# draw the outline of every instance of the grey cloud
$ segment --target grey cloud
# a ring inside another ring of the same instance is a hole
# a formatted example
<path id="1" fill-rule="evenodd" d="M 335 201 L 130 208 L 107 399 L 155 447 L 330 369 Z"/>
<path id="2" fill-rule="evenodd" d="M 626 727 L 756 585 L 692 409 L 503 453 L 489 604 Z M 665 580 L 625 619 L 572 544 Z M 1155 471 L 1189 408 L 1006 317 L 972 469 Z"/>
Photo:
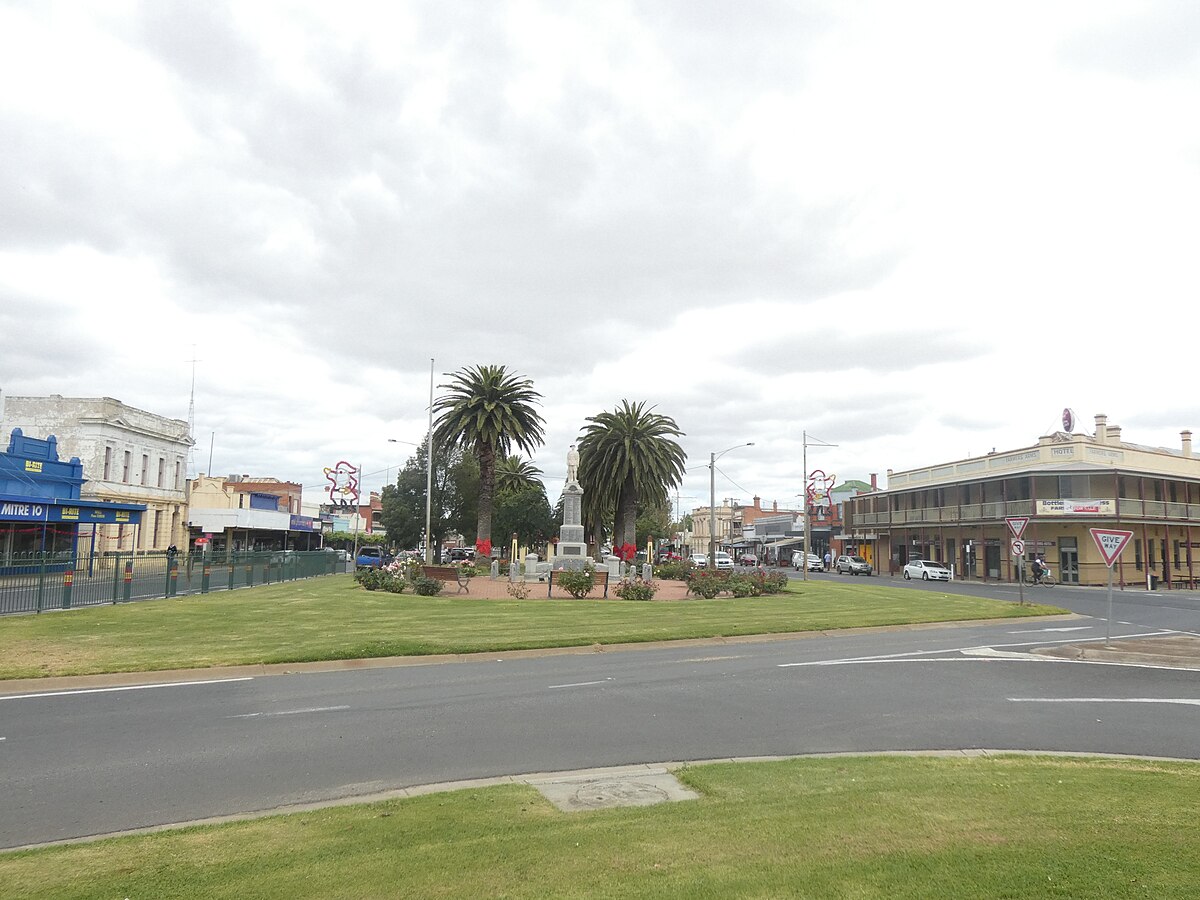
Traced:
<path id="1" fill-rule="evenodd" d="M 892 333 L 863 335 L 841 330 L 831 334 L 820 328 L 820 322 L 813 313 L 808 313 L 809 320 L 819 326 L 814 333 L 775 338 L 730 354 L 719 354 L 726 362 L 741 368 L 752 368 L 777 375 L 800 373 L 827 373 L 862 370 L 878 374 L 906 373 L 921 366 L 964 361 L 984 356 L 991 349 L 979 339 L 934 327 L 911 330 L 899 325 Z M 842 321 L 841 328 L 853 327 L 852 319 Z"/>
<path id="2" fill-rule="evenodd" d="M 1060 54 L 1063 59 L 1075 65 L 1133 78 L 1169 77 L 1200 64 L 1200 7 L 1193 3 L 1159 0 L 1159 2 L 1142 2 L 1131 7 L 1132 13 L 1120 21 L 1092 27 L 1061 45 Z"/>

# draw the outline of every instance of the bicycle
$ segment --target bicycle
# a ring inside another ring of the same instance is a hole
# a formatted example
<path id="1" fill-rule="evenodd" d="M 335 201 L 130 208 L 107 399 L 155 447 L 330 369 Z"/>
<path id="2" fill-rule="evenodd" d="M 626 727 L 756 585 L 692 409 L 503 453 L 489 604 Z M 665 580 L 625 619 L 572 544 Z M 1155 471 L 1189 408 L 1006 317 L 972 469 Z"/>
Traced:
<path id="1" fill-rule="evenodd" d="M 1039 577 L 1035 577 L 1031 570 L 1026 573 L 1025 583 L 1029 585 L 1039 585 L 1047 587 L 1053 587 L 1057 583 L 1048 569 Z"/>

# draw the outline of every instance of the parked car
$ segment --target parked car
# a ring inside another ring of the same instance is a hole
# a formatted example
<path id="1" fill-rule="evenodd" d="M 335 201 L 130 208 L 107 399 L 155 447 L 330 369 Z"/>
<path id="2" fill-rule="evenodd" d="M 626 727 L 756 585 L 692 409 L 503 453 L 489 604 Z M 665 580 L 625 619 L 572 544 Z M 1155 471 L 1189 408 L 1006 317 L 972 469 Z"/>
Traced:
<path id="1" fill-rule="evenodd" d="M 700 553 L 693 553 L 689 558 L 692 565 L 699 568 L 703 568 L 707 567 L 707 555 Z"/>
<path id="2" fill-rule="evenodd" d="M 682 556 L 674 551 L 668 550 L 660 550 L 657 555 L 656 562 L 660 564 L 671 562 L 677 562 L 682 560 Z"/>
<path id="3" fill-rule="evenodd" d="M 822 560 L 815 554 L 809 553 L 807 556 L 807 567 L 809 571 L 823 571 L 824 568 Z M 791 563 L 793 568 L 798 572 L 804 564 L 805 556 L 803 551 L 793 551 Z"/>
<path id="4" fill-rule="evenodd" d="M 753 567 L 758 565 L 758 560 L 755 554 L 751 553 L 742 553 L 738 559 L 738 564 L 744 566 L 751 566 Z"/>
<path id="5" fill-rule="evenodd" d="M 717 570 L 729 570 L 734 568 L 734 562 L 731 556 L 727 552 L 719 551 L 715 555 L 715 566 Z"/>
<path id="6" fill-rule="evenodd" d="M 841 555 L 836 558 L 835 567 L 836 571 L 840 574 L 846 574 L 857 575 L 862 574 L 868 576 L 872 574 L 872 568 L 869 562 L 861 556 L 853 555 Z"/>
<path id="7" fill-rule="evenodd" d="M 932 580 L 951 581 L 951 573 L 942 563 L 928 560 L 912 560 L 903 567 L 903 576 L 906 581 L 916 577 L 927 581 Z"/>
<path id="8" fill-rule="evenodd" d="M 365 546 L 359 548 L 355 563 L 356 569 L 369 568 L 379 568 L 392 562 L 393 557 L 382 548 L 377 546 Z"/>
<path id="9" fill-rule="evenodd" d="M 458 547 L 450 549 L 447 553 L 447 558 L 449 562 L 457 563 L 473 561 L 475 554 L 475 550 L 471 548 Z"/>

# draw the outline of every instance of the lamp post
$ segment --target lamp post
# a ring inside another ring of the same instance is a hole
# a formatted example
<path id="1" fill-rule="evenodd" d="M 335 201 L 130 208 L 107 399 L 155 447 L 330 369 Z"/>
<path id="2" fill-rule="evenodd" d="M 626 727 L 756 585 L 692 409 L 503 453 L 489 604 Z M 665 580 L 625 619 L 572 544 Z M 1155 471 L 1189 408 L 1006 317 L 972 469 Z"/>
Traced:
<path id="1" fill-rule="evenodd" d="M 805 430 L 802 440 L 802 466 L 804 474 L 803 510 L 804 522 L 804 551 L 803 580 L 809 580 L 809 568 L 808 557 L 812 552 L 810 540 L 811 532 L 810 526 L 809 507 L 810 494 L 808 481 L 810 477 L 807 467 L 807 448 L 810 443 Z M 812 446 L 829 447 L 837 447 L 838 445 L 825 442 L 818 439 L 813 439 Z"/>
<path id="2" fill-rule="evenodd" d="M 434 358 L 430 359 L 430 389 L 428 411 L 427 454 L 426 479 L 425 530 L 425 563 L 430 566 L 433 562 L 431 532 L 431 509 L 433 456 L 434 452 L 433 439 Z M 400 443 L 418 447 L 421 445 L 395 439 L 388 439 L 389 442 Z"/>
<path id="3" fill-rule="evenodd" d="M 709 565 L 710 571 L 716 571 L 716 562 L 715 558 L 716 548 L 716 525 L 715 502 L 715 461 L 726 453 L 742 447 L 753 446 L 755 442 L 748 442 L 744 444 L 736 445 L 719 452 L 710 452 L 710 528 L 709 551 Z"/>

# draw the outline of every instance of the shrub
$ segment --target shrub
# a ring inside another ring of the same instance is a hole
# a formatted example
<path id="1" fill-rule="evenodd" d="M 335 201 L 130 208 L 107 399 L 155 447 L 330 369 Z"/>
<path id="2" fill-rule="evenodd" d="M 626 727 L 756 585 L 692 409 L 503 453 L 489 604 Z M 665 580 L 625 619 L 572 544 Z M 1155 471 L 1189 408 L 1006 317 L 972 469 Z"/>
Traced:
<path id="1" fill-rule="evenodd" d="M 671 561 L 654 566 L 654 572 L 659 578 L 669 580 L 686 580 L 693 567 L 690 561 L 685 560 L 681 561 Z"/>
<path id="2" fill-rule="evenodd" d="M 729 578 L 726 585 L 726 589 L 730 592 L 732 596 L 739 598 L 761 595 L 761 589 L 755 582 L 753 575 L 738 575 Z"/>
<path id="3" fill-rule="evenodd" d="M 581 571 L 564 570 L 558 573 L 555 579 L 559 585 L 576 599 L 580 599 L 586 596 L 593 588 L 595 583 L 593 567 L 587 566 Z"/>
<path id="4" fill-rule="evenodd" d="M 353 576 L 355 582 L 368 591 L 373 591 L 379 589 L 381 581 L 382 570 L 375 568 L 365 568 L 356 570 Z"/>
<path id="5" fill-rule="evenodd" d="M 705 599 L 713 599 L 723 590 L 727 589 L 729 579 L 726 573 L 701 569 L 697 569 L 689 573 L 686 581 L 691 592 Z"/>
<path id="6" fill-rule="evenodd" d="M 465 562 L 459 565 L 459 569 L 462 575 L 467 578 L 476 577 L 479 573 L 477 568 L 474 564 Z"/>
<path id="7" fill-rule="evenodd" d="M 523 600 L 528 598 L 530 587 L 529 583 L 522 581 L 520 582 L 509 582 L 506 586 L 507 593 L 514 598 Z"/>
<path id="8" fill-rule="evenodd" d="M 762 592 L 769 595 L 783 592 L 788 583 L 788 578 L 784 572 L 776 571 L 770 571 L 765 573 L 762 586 Z"/>
<path id="9" fill-rule="evenodd" d="M 424 575 L 420 575 L 412 581 L 415 593 L 422 596 L 435 596 L 441 593 L 444 585 L 440 580 L 426 577 Z"/>
<path id="10" fill-rule="evenodd" d="M 647 601 L 652 599 L 658 588 L 654 581 L 644 581 L 640 578 L 623 582 L 614 591 L 615 595 L 622 600 L 633 601 Z"/>

